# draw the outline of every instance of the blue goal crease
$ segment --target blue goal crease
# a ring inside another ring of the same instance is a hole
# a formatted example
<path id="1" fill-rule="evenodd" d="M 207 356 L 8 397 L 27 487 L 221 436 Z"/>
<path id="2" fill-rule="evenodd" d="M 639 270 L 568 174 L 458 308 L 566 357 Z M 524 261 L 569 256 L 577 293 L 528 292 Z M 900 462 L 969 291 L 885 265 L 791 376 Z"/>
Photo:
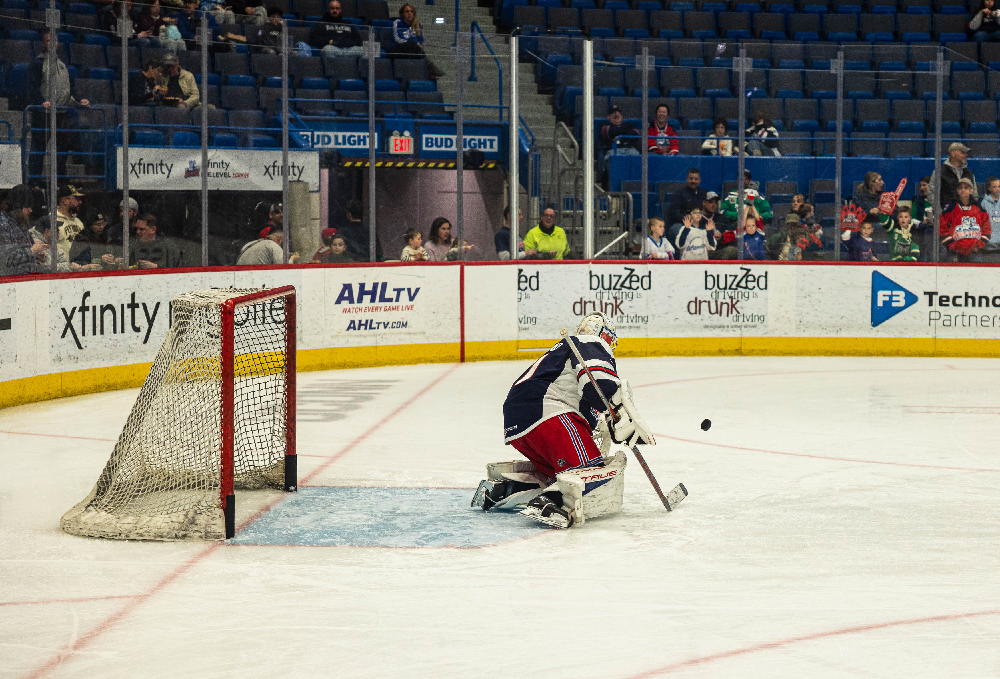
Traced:
<path id="1" fill-rule="evenodd" d="M 471 493 L 468 489 L 340 487 L 302 487 L 227 542 L 233 545 L 393 547 L 403 548 L 426 547 L 474 548 L 496 545 L 533 536 L 549 528 L 529 520 L 500 520 L 494 515 L 470 506 Z"/>

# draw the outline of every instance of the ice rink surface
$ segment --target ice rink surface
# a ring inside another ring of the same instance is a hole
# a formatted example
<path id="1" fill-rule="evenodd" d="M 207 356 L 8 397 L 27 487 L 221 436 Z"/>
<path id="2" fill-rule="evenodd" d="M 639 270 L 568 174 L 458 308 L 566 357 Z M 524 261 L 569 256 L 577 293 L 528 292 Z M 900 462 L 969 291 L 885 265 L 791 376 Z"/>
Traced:
<path id="1" fill-rule="evenodd" d="M 0 678 L 320 677 L 761 678 L 1000 677 L 1000 451 L 997 444 L 1000 362 L 974 359 L 774 358 L 662 358 L 619 361 L 659 442 L 644 453 L 665 490 L 682 480 L 691 494 L 674 513 L 665 512 L 634 459 L 629 459 L 623 513 L 564 531 L 539 527 L 517 514 L 483 514 L 467 506 L 487 463 L 518 456 L 502 444 L 501 405 L 510 384 L 530 362 L 440 364 L 299 374 L 299 493 L 247 492 L 237 494 L 238 537 L 228 543 L 133 543 L 82 538 L 61 533 L 58 518 L 91 490 L 139 390 L 90 395 L 0 410 Z"/>

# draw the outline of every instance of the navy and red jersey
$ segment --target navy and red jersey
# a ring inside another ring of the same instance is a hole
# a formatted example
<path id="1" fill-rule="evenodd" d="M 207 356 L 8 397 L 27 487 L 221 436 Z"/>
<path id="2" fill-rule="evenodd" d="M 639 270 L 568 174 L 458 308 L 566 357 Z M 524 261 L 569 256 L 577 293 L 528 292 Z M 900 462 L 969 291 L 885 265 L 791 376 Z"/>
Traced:
<path id="1" fill-rule="evenodd" d="M 504 439 L 506 443 L 525 435 L 543 421 L 567 413 L 577 413 L 583 416 L 593 429 L 597 426 L 598 414 L 606 410 L 604 403 L 564 338 L 529 367 L 513 384 L 503 405 L 504 419 Z M 618 390 L 620 384 L 614 357 L 609 346 L 600 337 L 589 335 L 570 336 L 608 401 Z"/>

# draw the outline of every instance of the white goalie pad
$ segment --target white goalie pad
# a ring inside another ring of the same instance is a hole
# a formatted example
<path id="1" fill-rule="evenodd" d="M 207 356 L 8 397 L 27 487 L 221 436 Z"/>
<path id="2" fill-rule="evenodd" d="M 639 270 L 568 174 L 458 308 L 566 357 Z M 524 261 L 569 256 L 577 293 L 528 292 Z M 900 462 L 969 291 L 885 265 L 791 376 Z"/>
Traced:
<path id="1" fill-rule="evenodd" d="M 497 509 L 508 508 L 525 505 L 544 491 L 545 487 L 551 483 L 551 479 L 539 472 L 529 460 L 515 460 L 511 461 L 491 463 L 487 465 L 487 482 L 498 482 L 506 480 L 527 484 L 533 484 L 535 488 L 514 493 L 497 502 L 492 508 Z"/>
<path id="2" fill-rule="evenodd" d="M 555 483 L 544 490 L 558 490 L 563 495 L 563 507 L 573 514 L 574 525 L 582 524 L 588 519 L 620 511 L 623 503 L 624 473 L 627 462 L 627 458 L 624 452 L 618 451 L 608 461 L 605 467 L 593 467 L 557 474 Z"/>

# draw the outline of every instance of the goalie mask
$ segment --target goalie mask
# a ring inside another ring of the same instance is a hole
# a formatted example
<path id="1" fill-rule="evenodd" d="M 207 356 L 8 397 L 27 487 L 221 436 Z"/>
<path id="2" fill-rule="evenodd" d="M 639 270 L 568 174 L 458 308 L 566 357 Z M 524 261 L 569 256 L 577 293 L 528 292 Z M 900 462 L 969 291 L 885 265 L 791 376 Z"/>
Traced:
<path id="1" fill-rule="evenodd" d="M 576 329 L 575 334 L 580 335 L 591 335 L 598 336 L 608 344 L 613 352 L 616 348 L 618 339 L 613 321 L 609 317 L 602 313 L 593 313 L 588 315 L 584 318 Z"/>

